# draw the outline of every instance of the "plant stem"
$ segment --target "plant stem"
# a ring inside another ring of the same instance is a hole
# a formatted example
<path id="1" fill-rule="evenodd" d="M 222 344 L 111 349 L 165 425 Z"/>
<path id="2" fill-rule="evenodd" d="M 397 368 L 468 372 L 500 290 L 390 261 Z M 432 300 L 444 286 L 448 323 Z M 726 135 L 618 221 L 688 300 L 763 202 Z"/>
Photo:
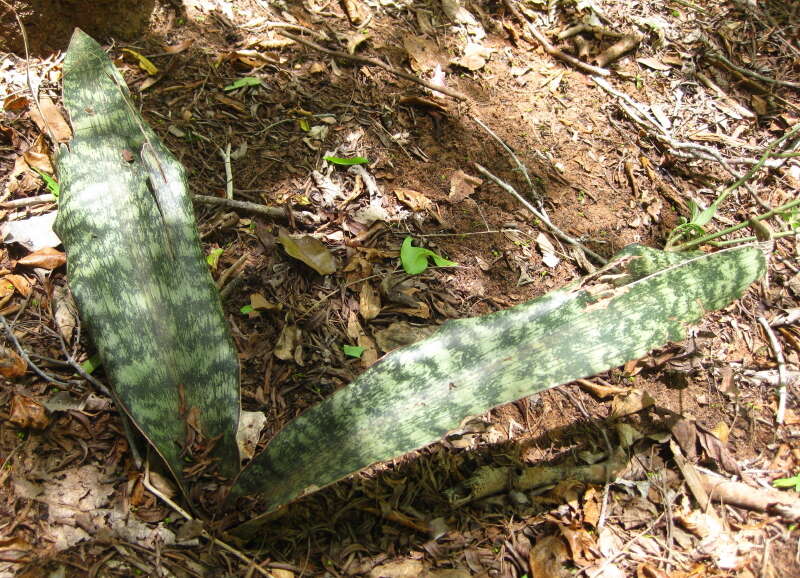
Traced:
<path id="1" fill-rule="evenodd" d="M 692 241 L 683 244 L 677 247 L 669 249 L 672 251 L 684 251 L 707 242 L 718 237 L 737 231 L 748 226 L 749 222 L 744 222 L 714 233 L 710 233 Z M 753 217 L 754 220 L 759 221 L 770 218 L 783 211 L 785 211 L 800 205 L 800 198 L 799 198 L 775 208 L 759 216 Z M 788 235 L 779 233 L 773 236 L 778 237 L 786 236 Z M 794 230 L 790 234 L 797 234 Z"/>

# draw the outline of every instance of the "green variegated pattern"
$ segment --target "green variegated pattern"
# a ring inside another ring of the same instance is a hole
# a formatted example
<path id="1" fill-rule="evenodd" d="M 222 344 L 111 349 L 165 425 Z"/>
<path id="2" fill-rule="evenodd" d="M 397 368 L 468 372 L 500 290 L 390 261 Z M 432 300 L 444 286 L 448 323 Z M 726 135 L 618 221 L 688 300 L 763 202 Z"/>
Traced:
<path id="1" fill-rule="evenodd" d="M 63 148 L 57 158 L 62 191 L 55 228 L 68 254 L 68 281 L 111 383 L 128 414 L 181 480 L 182 456 L 187 430 L 186 416 L 196 407 L 199 412 L 197 424 L 207 438 L 219 438 L 215 450 L 222 463 L 221 471 L 232 477 L 238 470 L 238 452 L 235 437 L 239 414 L 239 373 L 237 355 L 227 327 L 218 295 L 201 250 L 183 169 L 133 108 L 125 82 L 95 40 L 78 30 L 74 35 L 64 61 L 64 102 L 75 133 L 69 149 Z"/>
<path id="2" fill-rule="evenodd" d="M 258 494 L 268 511 L 374 463 L 390 459 L 437 440 L 467 417 L 547 388 L 616 367 L 669 341 L 684 339 L 687 324 L 697 321 L 708 311 L 718 309 L 732 302 L 765 271 L 765 257 L 760 247 L 753 245 L 707 254 L 670 254 L 635 246 L 622 251 L 617 272 L 609 268 L 604 277 L 594 277 L 519 306 L 487 316 L 448 322 L 428 339 L 389 354 L 352 383 L 289 424 L 241 474 L 231 493 L 232 497 Z M 258 519 L 237 529 L 244 536 L 258 527 Z M 630 282 L 619 287 L 613 284 L 626 277 Z"/>

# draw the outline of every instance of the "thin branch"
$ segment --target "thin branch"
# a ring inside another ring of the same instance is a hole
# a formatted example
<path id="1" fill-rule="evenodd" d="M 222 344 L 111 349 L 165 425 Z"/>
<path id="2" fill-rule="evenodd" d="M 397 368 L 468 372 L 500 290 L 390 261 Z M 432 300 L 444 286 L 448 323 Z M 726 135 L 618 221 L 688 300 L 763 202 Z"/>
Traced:
<path id="1" fill-rule="evenodd" d="M 787 386 L 789 379 L 787 374 L 785 361 L 781 345 L 771 328 L 767 320 L 763 316 L 759 316 L 758 321 L 767 335 L 778 366 L 778 380 L 779 402 L 776 414 L 776 421 L 778 425 L 782 425 L 784 421 L 787 401 Z"/>
<path id="2" fill-rule="evenodd" d="M 276 30 L 277 33 L 289 39 L 330 56 L 373 66 L 378 66 L 393 75 L 413 82 L 432 90 L 446 95 L 461 101 L 468 100 L 467 96 L 457 91 L 441 86 L 433 84 L 418 77 L 392 67 L 377 59 L 358 55 L 353 55 L 343 52 L 329 49 L 304 38 L 289 33 L 282 30 Z"/>
<path id="3" fill-rule="evenodd" d="M 20 343 L 6 319 L 4 315 L 0 315 L 0 322 L 2 325 L 8 338 L 14 345 L 18 353 L 33 371 L 42 378 L 56 385 L 64 387 L 69 386 L 69 382 L 62 381 L 53 377 L 42 370 L 30 359 L 30 357 Z"/>
<path id="4" fill-rule="evenodd" d="M 561 240 L 582 250 L 588 256 L 592 258 L 597 262 L 603 265 L 607 264 L 607 260 L 586 247 L 576 239 L 564 232 L 551 222 L 549 220 L 546 215 L 532 205 L 514 189 L 514 187 L 497 177 L 480 164 L 474 163 L 477 170 L 514 197 L 539 219 L 543 222 L 546 227 L 557 237 Z"/>
<path id="5" fill-rule="evenodd" d="M 762 81 L 769 84 L 784 86 L 800 90 L 800 83 L 775 79 L 761 74 L 752 70 L 738 66 L 734 64 L 724 56 L 716 52 L 707 55 L 707 57 L 720 63 L 729 68 L 738 72 L 743 75 Z"/>
<path id="6" fill-rule="evenodd" d="M 5 209 L 26 207 L 38 204 L 51 203 L 57 201 L 54 195 L 48 193 L 36 196 L 16 199 L 0 203 L 0 207 Z"/>

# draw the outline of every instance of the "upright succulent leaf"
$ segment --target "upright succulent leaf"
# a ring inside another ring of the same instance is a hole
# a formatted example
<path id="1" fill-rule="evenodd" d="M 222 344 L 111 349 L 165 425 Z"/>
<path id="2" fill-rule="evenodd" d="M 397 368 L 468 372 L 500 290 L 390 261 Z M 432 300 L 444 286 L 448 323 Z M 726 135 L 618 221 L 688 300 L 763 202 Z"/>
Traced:
<path id="1" fill-rule="evenodd" d="M 613 368 L 672 340 L 685 339 L 687 325 L 700 319 L 706 312 L 724 307 L 738 297 L 765 271 L 766 257 L 757 244 L 712 253 L 666 253 L 634 245 L 623 250 L 603 272 L 519 306 L 486 316 L 448 322 L 428 339 L 393 352 L 364 372 L 352 383 L 290 423 L 242 473 L 231 491 L 231 498 L 255 494 L 262 499 L 267 512 L 374 463 L 387 460 L 436 441 L 466 418 L 538 391 Z M 262 519 L 258 518 L 234 530 L 246 537 L 257 530 Z"/>
<path id="2" fill-rule="evenodd" d="M 235 437 L 239 414 L 239 372 L 236 352 L 227 327 L 218 295 L 201 250 L 184 170 L 136 111 L 124 81 L 99 45 L 82 31 L 76 29 L 64 62 L 63 100 L 73 126 L 74 137 L 68 147 L 62 147 L 57 160 L 62 189 L 55 228 L 68 254 L 68 282 L 114 389 L 129 416 L 181 480 L 187 428 L 198 427 L 208 440 L 216 438 L 215 455 L 221 460 L 221 472 L 232 477 L 240 467 Z"/>

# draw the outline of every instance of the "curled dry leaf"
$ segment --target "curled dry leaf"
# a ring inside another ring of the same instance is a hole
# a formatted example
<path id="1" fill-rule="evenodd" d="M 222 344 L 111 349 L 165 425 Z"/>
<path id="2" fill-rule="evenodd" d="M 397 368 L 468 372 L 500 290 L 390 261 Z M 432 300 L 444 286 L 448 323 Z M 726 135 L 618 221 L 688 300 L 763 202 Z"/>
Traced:
<path id="1" fill-rule="evenodd" d="M 0 237 L 4 243 L 17 242 L 31 251 L 37 251 L 41 249 L 60 245 L 61 241 L 52 229 L 57 213 L 57 211 L 43 214 L 16 221 L 9 221 L 0 225 Z"/>
<path id="2" fill-rule="evenodd" d="M 49 147 L 41 134 L 29 149 L 23 153 L 23 157 L 28 165 L 32 168 L 53 176 L 54 171 L 49 154 Z"/>
<path id="3" fill-rule="evenodd" d="M 31 398 L 20 395 L 15 395 L 12 399 L 9 421 L 15 425 L 23 429 L 28 429 L 43 430 L 48 426 L 49 420 L 46 410 L 43 406 Z"/>
<path id="4" fill-rule="evenodd" d="M 400 202 L 407 206 L 412 211 L 417 212 L 430 209 L 432 206 L 432 202 L 423 194 L 411 189 L 399 188 L 394 190 L 394 192 Z"/>
<path id="5" fill-rule="evenodd" d="M 26 362 L 14 351 L 0 345 L 0 375 L 7 378 L 13 378 L 24 374 L 27 368 Z"/>
<path id="6" fill-rule="evenodd" d="M 260 434 L 267 421 L 266 415 L 262 412 L 258 411 L 241 411 L 236 438 L 240 453 L 241 459 L 251 459 L 255 453 L 258 442 L 260 438 Z"/>
<path id="7" fill-rule="evenodd" d="M 286 324 L 281 332 L 276 344 L 273 352 L 276 357 L 284 361 L 289 361 L 294 360 L 297 364 L 302 366 L 302 346 L 301 342 L 302 332 L 296 325 Z"/>
<path id="8" fill-rule="evenodd" d="M 612 418 L 617 418 L 637 412 L 654 405 L 655 401 L 650 394 L 642 390 L 634 389 L 624 397 L 616 398 L 612 401 Z"/>
<path id="9" fill-rule="evenodd" d="M 381 310 L 381 303 L 379 295 L 369 283 L 365 282 L 361 288 L 359 296 L 359 306 L 361 315 L 365 321 L 369 321 L 377 316 Z"/>
<path id="10" fill-rule="evenodd" d="M 66 255 L 62 252 L 54 248 L 47 247 L 29 254 L 18 261 L 18 265 L 36 267 L 51 270 L 58 268 L 66 263 Z"/>
<path id="11" fill-rule="evenodd" d="M 58 107 L 52 101 L 49 97 L 42 97 L 39 101 L 39 107 L 33 104 L 30 109 L 30 114 L 31 118 L 40 130 L 48 135 L 48 127 L 57 143 L 66 143 L 70 141 L 72 137 L 72 133 L 68 123 L 65 120 Z"/>
<path id="12" fill-rule="evenodd" d="M 56 286 L 53 291 L 53 304 L 55 321 L 59 331 L 66 343 L 70 343 L 73 335 L 78 325 L 78 310 L 71 293 L 66 286 Z"/>
<path id="13" fill-rule="evenodd" d="M 21 275 L 11 274 L 13 275 L 7 275 L 2 279 L 11 284 L 18 293 L 27 298 L 32 293 L 32 287 L 27 278 Z"/>
<path id="14" fill-rule="evenodd" d="M 553 536 L 544 536 L 538 540 L 531 550 L 529 556 L 529 562 L 531 574 L 538 578 L 566 578 L 573 574 L 566 566 L 569 562 L 569 553 L 567 547 L 559 537 Z"/>
<path id="15" fill-rule="evenodd" d="M 333 274 L 336 270 L 336 263 L 334 257 L 327 248 L 318 240 L 310 236 L 294 237 L 290 236 L 285 229 L 280 228 L 277 241 L 281 244 L 288 255 L 301 261 L 322 275 Z"/>

